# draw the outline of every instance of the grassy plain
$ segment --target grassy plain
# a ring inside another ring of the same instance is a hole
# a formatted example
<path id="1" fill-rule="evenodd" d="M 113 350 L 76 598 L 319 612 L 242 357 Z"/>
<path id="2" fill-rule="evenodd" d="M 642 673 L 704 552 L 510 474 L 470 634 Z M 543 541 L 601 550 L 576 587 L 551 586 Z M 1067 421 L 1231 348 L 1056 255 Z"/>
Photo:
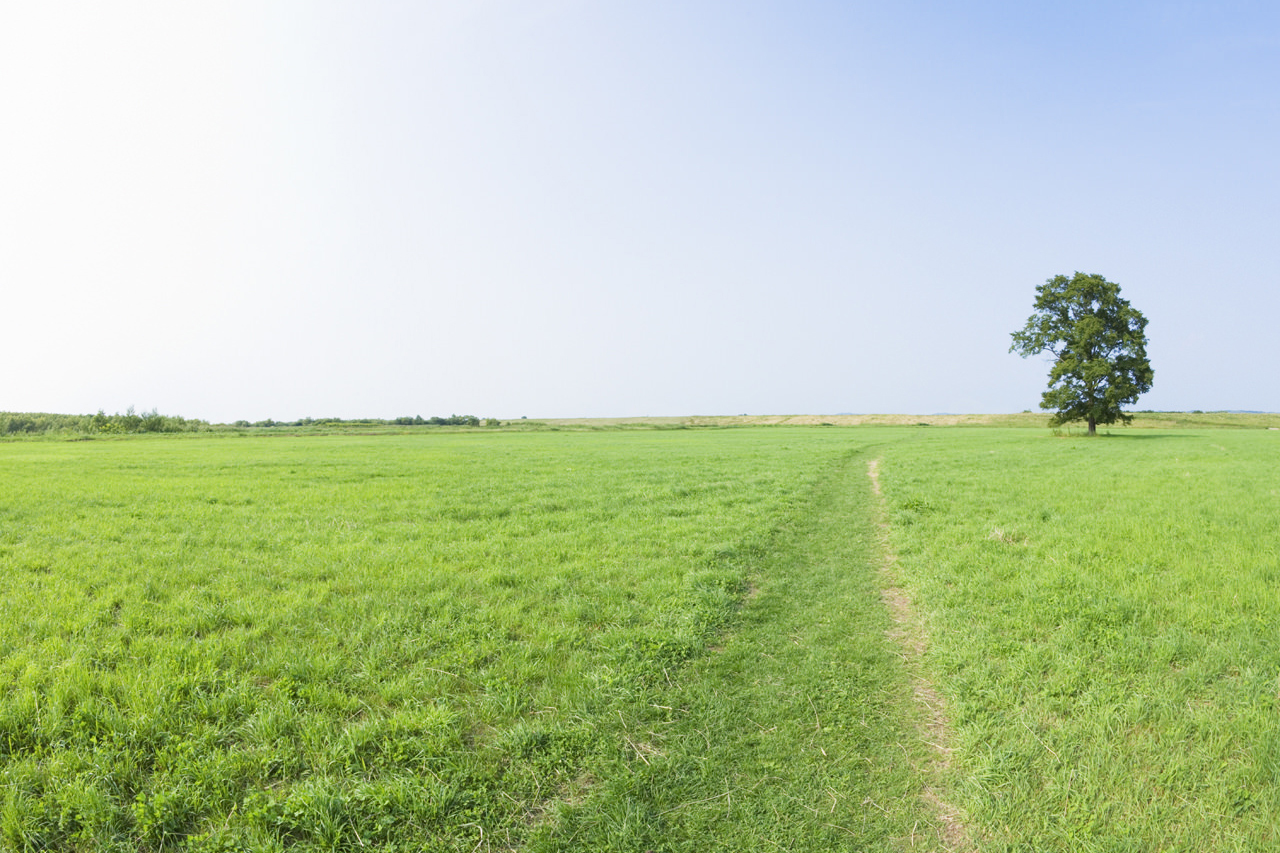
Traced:
<path id="1" fill-rule="evenodd" d="M 920 666 L 946 703 L 951 729 L 943 798 L 961 809 L 974 850 L 1263 850 L 1280 843 L 1280 532 L 1280 436 L 1267 430 L 1123 430 L 1092 440 L 1039 430 L 791 427 L 598 430 L 565 423 L 563 431 L 193 437 L 0 443 L 0 767 L 0 849 L 167 850 L 736 850 L 941 849 L 946 838 L 924 798 L 934 754 L 909 677 L 915 667 L 891 622 L 867 464 L 877 458 L 895 580 L 915 602 L 926 640 Z"/>
<path id="2" fill-rule="evenodd" d="M 985 851 L 1269 850 L 1280 846 L 1280 437 L 1269 431 L 1134 432 L 1099 439 L 1049 438 L 1021 431 L 932 433 L 886 447 L 882 478 L 901 575 L 922 612 L 930 642 L 925 663 L 948 702 L 955 735 L 951 785 Z"/>
<path id="3" fill-rule="evenodd" d="M 0 447 L 0 602 L 0 752 L 4 784 L 0 844 L 12 850 L 531 849 L 741 849 L 769 842 L 798 850 L 880 846 L 926 832 L 928 818 L 914 797 L 909 695 L 876 593 L 865 491 L 860 481 L 862 438 L 805 430 L 703 431 L 631 433 L 441 433 L 389 436 L 246 436 L 9 443 Z"/>

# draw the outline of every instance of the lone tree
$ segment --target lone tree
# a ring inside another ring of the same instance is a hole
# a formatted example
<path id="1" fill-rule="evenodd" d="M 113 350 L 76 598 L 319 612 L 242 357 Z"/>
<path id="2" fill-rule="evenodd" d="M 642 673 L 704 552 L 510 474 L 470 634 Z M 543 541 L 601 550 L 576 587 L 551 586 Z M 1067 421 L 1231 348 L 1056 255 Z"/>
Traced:
<path id="1" fill-rule="evenodd" d="M 1100 276 L 1077 272 L 1070 278 L 1059 274 L 1038 287 L 1035 310 L 1022 330 L 1013 333 L 1011 351 L 1025 357 L 1049 350 L 1056 358 L 1049 374 L 1049 387 L 1042 396 L 1040 408 L 1056 410 L 1049 423 L 1055 426 L 1078 420 L 1087 421 L 1089 435 L 1096 435 L 1097 424 L 1126 423 L 1132 419 L 1120 406 L 1133 403 L 1152 386 L 1153 372 L 1146 355 L 1146 318 L 1119 295 L 1120 286 Z"/>

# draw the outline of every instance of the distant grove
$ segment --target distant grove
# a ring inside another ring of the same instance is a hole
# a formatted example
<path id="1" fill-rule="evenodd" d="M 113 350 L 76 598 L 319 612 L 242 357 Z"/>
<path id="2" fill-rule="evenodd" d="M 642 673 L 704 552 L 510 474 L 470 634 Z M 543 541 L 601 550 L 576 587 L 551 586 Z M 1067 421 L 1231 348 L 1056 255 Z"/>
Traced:
<path id="1" fill-rule="evenodd" d="M 200 432 L 228 427 L 201 420 L 161 414 L 156 409 L 139 414 L 131 407 L 123 414 L 107 415 L 102 409 L 93 415 L 77 415 L 41 413 L 0 412 L 0 436 L 45 435 L 67 434 L 87 435 Z M 501 422 L 494 418 L 483 419 L 469 415 L 452 415 L 448 417 L 405 416 L 389 420 L 377 419 L 306 418 L 285 422 L 269 419 L 253 422 L 239 419 L 229 426 L 237 428 L 299 427 L 344 425 L 449 426 L 498 426 Z"/>

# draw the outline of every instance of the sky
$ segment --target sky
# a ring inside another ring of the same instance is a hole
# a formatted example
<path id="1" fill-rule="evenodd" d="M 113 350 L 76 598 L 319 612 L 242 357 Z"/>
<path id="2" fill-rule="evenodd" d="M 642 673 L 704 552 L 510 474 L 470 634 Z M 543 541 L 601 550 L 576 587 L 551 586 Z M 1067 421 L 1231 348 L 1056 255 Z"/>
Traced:
<path id="1" fill-rule="evenodd" d="M 0 3 L 0 410 L 72 413 L 152 411 L 211 421 L 458 414 L 510 418 L 723 414 L 986 413 L 1037 410 L 1049 363 L 1007 351 L 1045 279 L 1078 271 L 1105 275 L 1146 318 L 1154 386 L 1133 408 L 1280 410 L 1275 331 L 1280 294 L 1280 6 L 1271 2 L 722 0 L 232 0 Z"/>

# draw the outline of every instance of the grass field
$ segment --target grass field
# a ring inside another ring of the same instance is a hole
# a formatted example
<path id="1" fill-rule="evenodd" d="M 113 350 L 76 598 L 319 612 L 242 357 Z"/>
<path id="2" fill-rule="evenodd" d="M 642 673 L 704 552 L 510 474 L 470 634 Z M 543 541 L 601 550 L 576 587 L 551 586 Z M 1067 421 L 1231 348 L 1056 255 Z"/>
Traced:
<path id="1" fill-rule="evenodd" d="M 428 436 L 176 439 L 17 443 L 0 448 L 4 622 L 0 629 L 0 742 L 5 788 L 0 837 L 10 849 L 507 849 L 646 849 L 736 848 L 763 837 L 817 851 L 846 836 L 872 843 L 907 833 L 920 820 L 901 743 L 905 696 L 875 596 L 859 499 L 838 489 L 858 441 L 797 430 L 761 436 L 750 432 L 439 434 Z M 795 562 L 834 482 L 834 501 L 855 503 L 823 555 L 825 576 Z M 772 662 L 767 690 L 741 662 L 749 658 Z M 888 793 L 902 803 L 868 813 L 861 799 Z M 842 730 L 874 713 L 884 718 L 868 731 Z M 803 652 L 804 666 L 778 668 Z M 841 635 L 829 649 L 821 632 Z"/>
<path id="2" fill-rule="evenodd" d="M 938 850 L 964 843 L 977 850 L 1259 850 L 1275 846 L 1280 805 L 1280 625 L 1277 434 L 1266 430 L 1128 431 L 1090 441 L 1043 430 L 772 427 L 765 428 L 431 433 L 410 435 L 173 437 L 0 443 L 0 760 L 4 768 L 0 847 L 13 850 L 705 850 Z M 950 726 L 941 745 L 917 696 L 920 677 L 932 682 Z M 913 604 L 920 624 L 896 627 L 883 590 L 895 584 Z M 964 831 L 945 825 L 937 800 L 956 806 Z M 876 459 L 883 496 L 879 507 L 866 472 Z M 919 660 L 902 641 L 904 630 L 921 636 Z M 889 574 L 877 519 L 888 521 Z"/>
<path id="3" fill-rule="evenodd" d="M 1013 432 L 936 434 L 886 448 L 883 479 L 902 576 L 921 608 L 931 640 L 925 661 L 948 702 L 956 738 L 951 785 L 986 850 L 1268 850 L 1280 845 L 1280 541 L 1280 435 L 1240 430 L 1184 433 L 1133 432 L 1106 439 L 1045 439 Z"/>

